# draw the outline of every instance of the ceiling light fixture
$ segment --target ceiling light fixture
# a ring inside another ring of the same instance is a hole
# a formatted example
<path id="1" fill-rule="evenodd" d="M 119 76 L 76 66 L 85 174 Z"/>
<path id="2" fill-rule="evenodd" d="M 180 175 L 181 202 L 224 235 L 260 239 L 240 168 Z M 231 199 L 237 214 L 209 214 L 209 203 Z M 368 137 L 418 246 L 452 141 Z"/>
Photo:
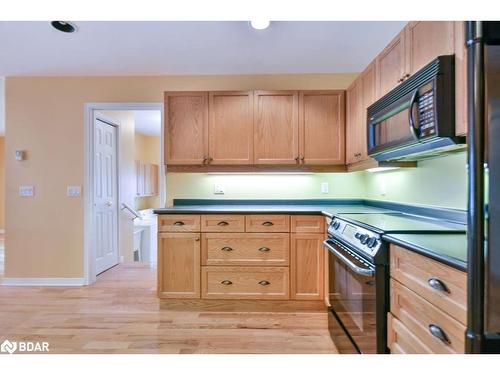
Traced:
<path id="1" fill-rule="evenodd" d="M 72 24 L 70 22 L 64 21 L 51 21 L 51 26 L 55 28 L 57 30 L 66 33 L 72 33 L 76 31 L 76 27 Z"/>
<path id="2" fill-rule="evenodd" d="M 255 21 L 250 21 L 250 23 L 251 27 L 257 30 L 262 30 L 267 29 L 270 25 L 270 21 L 268 20 L 253 20 Z"/>

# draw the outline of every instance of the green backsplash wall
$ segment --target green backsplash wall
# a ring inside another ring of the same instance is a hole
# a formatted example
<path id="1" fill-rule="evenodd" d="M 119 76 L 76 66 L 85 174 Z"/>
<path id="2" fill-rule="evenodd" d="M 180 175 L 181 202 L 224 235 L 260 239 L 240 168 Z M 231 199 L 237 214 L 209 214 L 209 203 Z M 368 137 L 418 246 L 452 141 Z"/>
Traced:
<path id="1" fill-rule="evenodd" d="M 417 168 L 404 168 L 383 172 L 373 173 L 365 172 L 366 198 L 371 199 L 393 201 L 407 203 L 425 204 L 451 208 L 466 209 L 467 203 L 467 191 L 466 152 L 462 152 L 454 155 L 419 162 Z"/>
<path id="2" fill-rule="evenodd" d="M 345 198 L 359 198 L 365 196 L 365 181 L 364 172 L 356 172 L 354 173 L 328 173 L 306 174 L 207 174 L 185 173 L 168 173 L 167 178 L 167 205 L 172 205 L 172 198 L 225 199 L 257 199 L 316 198 L 320 199 Z M 225 195 L 214 195 L 214 184 L 221 184 L 225 189 Z M 329 194 L 321 194 L 321 185 L 324 181 L 329 184 Z"/>
<path id="3" fill-rule="evenodd" d="M 364 198 L 409 203 L 423 204 L 454 208 L 465 209 L 467 200 L 466 167 L 466 152 L 420 162 L 417 168 L 404 168 L 383 172 L 371 173 L 367 172 L 310 174 L 222 174 L 168 173 L 167 178 L 167 206 L 172 205 L 173 198 L 208 199 L 259 199 L 314 198 L 318 199 L 347 198 Z M 225 189 L 225 195 L 214 195 L 214 184 L 221 184 Z M 321 182 L 329 183 L 329 194 L 321 193 Z"/>

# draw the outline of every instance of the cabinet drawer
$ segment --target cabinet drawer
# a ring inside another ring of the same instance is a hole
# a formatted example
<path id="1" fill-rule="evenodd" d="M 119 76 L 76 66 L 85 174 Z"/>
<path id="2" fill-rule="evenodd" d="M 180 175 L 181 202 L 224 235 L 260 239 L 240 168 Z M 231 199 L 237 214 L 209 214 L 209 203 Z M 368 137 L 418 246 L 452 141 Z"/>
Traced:
<path id="1" fill-rule="evenodd" d="M 245 215 L 201 215 L 201 232 L 244 232 L 245 228 Z"/>
<path id="2" fill-rule="evenodd" d="M 200 215 L 158 215 L 158 232 L 200 232 Z"/>
<path id="3" fill-rule="evenodd" d="M 290 215 L 246 215 L 246 232 L 290 232 Z"/>
<path id="4" fill-rule="evenodd" d="M 303 215 L 292 215 L 290 219 L 291 223 L 291 232 L 298 233 L 324 233 L 325 229 L 325 220 L 323 216 Z"/>
<path id="5" fill-rule="evenodd" d="M 285 266 L 289 264 L 289 247 L 290 245 L 289 234 L 285 233 L 202 233 L 202 265 L 236 265 Z"/>
<path id="6" fill-rule="evenodd" d="M 464 353 L 465 347 L 465 333 L 466 327 L 450 316 L 393 279 L 391 279 L 391 313 L 396 317 L 424 343 L 434 353 Z M 440 339 L 431 333 L 432 328 L 437 335 L 442 335 Z"/>
<path id="7" fill-rule="evenodd" d="M 390 313 L 388 313 L 388 347 L 392 354 L 431 354 L 432 352 L 429 348 L 400 321 Z"/>
<path id="8" fill-rule="evenodd" d="M 466 325 L 466 274 L 453 268 L 411 251 L 406 250 L 398 246 L 391 245 L 390 250 L 390 258 L 391 276 L 410 289 L 462 323 Z"/>
<path id="9" fill-rule="evenodd" d="M 286 267 L 226 267 L 208 266 L 202 268 L 202 298 L 229 299 L 278 299 L 285 300 L 289 298 L 289 269 Z"/>

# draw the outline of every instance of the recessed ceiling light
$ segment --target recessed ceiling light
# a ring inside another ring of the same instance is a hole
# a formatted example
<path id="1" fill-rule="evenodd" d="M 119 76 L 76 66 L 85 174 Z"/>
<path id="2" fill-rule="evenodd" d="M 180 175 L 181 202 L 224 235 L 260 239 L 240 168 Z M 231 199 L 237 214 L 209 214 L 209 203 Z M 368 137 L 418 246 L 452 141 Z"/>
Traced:
<path id="1" fill-rule="evenodd" d="M 72 24 L 70 22 L 64 21 L 51 21 L 51 26 L 58 30 L 59 31 L 67 33 L 72 33 L 76 31 L 76 27 Z"/>
<path id="2" fill-rule="evenodd" d="M 257 30 L 263 30 L 269 27 L 270 25 L 270 21 L 268 20 L 253 20 L 255 21 L 250 21 L 250 25 L 253 26 L 251 27 Z"/>

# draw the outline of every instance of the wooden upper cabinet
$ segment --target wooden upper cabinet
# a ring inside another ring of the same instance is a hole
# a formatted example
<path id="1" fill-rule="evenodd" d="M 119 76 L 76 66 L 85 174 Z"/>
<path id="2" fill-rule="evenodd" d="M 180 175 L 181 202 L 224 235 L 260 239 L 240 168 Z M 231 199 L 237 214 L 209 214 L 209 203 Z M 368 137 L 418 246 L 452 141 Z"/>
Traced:
<path id="1" fill-rule="evenodd" d="M 298 160 L 298 91 L 254 91 L 254 164 L 296 164 Z"/>
<path id="2" fill-rule="evenodd" d="M 454 21 L 455 33 L 455 106 L 456 110 L 455 127 L 456 135 L 461 136 L 466 135 L 468 127 L 467 116 L 467 111 L 468 107 L 467 100 L 467 51 L 465 45 L 465 22 Z"/>
<path id="3" fill-rule="evenodd" d="M 345 123 L 344 104 L 345 98 L 344 91 L 301 91 L 299 94 L 299 154 L 301 164 L 310 164 L 314 165 L 327 164 L 344 164 L 345 160 Z"/>
<path id="4" fill-rule="evenodd" d="M 359 138 L 361 137 L 359 124 L 361 120 L 360 103 L 362 99 L 361 94 L 361 82 L 359 78 L 347 89 L 346 98 L 346 163 L 349 164 L 359 161 L 361 156 L 362 151 L 361 151 Z"/>
<path id="5" fill-rule="evenodd" d="M 208 155 L 210 164 L 244 164 L 248 165 L 253 163 L 253 91 L 242 91 L 240 92 L 209 92 L 209 150 Z"/>
<path id="6" fill-rule="evenodd" d="M 376 86 L 376 97 L 377 99 L 383 96 L 399 84 L 402 80 L 405 74 L 405 33 L 404 30 L 400 32 L 378 56 L 376 60 L 377 67 Z"/>
<path id="7" fill-rule="evenodd" d="M 412 75 L 438 56 L 443 55 L 449 55 L 454 53 L 455 47 L 455 26 L 453 21 L 415 21 L 409 23 L 405 29 L 406 33 L 406 73 Z"/>
<path id="8" fill-rule="evenodd" d="M 368 159 L 367 146 L 367 108 L 377 100 L 376 93 L 376 64 L 372 62 L 365 70 L 360 77 L 361 83 L 361 99 L 360 118 L 359 133 L 359 143 L 358 147 L 361 153 L 360 159 L 364 160 Z"/>
<path id="9" fill-rule="evenodd" d="M 164 108 L 165 112 L 165 163 L 168 164 L 186 165 L 191 164 L 203 164 L 208 156 L 208 92 L 165 92 L 164 100 L 165 104 Z"/>

